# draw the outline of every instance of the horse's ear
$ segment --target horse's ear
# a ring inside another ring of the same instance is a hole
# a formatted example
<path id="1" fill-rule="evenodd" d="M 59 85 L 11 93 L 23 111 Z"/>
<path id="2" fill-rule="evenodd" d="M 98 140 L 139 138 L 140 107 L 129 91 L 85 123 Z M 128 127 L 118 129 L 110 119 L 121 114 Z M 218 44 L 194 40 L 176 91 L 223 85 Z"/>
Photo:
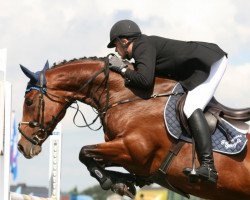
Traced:
<path id="1" fill-rule="evenodd" d="M 32 72 L 25 67 L 21 65 L 20 64 L 21 69 L 25 75 L 29 78 L 30 78 L 31 81 L 36 82 L 38 81 L 36 75 L 35 77 L 35 73 Z"/>
<path id="2" fill-rule="evenodd" d="M 48 60 L 47 60 L 43 69 L 43 71 L 45 71 L 49 69 L 49 64 Z"/>

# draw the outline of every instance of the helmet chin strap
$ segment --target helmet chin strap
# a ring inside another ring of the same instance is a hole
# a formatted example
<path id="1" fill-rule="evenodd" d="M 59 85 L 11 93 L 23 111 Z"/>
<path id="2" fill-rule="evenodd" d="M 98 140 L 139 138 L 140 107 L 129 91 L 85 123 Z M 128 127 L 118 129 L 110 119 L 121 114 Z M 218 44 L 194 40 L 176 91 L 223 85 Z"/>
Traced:
<path id="1" fill-rule="evenodd" d="M 130 60 L 130 58 L 127 48 L 125 50 L 125 58 L 128 60 Z"/>
<path id="2" fill-rule="evenodd" d="M 122 47 L 125 53 L 125 58 L 129 60 L 130 59 L 132 58 L 129 56 L 128 48 L 129 46 L 132 42 L 132 40 L 127 42 L 126 44 L 122 42 L 120 38 L 118 38 L 118 40 Z"/>

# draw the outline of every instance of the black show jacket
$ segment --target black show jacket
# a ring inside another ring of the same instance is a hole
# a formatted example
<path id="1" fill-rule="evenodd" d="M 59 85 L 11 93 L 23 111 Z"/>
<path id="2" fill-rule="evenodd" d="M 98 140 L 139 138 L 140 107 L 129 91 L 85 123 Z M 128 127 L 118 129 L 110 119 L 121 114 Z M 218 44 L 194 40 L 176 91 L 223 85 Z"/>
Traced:
<path id="1" fill-rule="evenodd" d="M 219 60 L 225 55 L 227 55 L 217 44 L 192 41 L 183 41 L 164 38 L 163 37 L 142 35 L 134 41 L 132 51 L 132 57 L 135 61 L 135 70 L 128 69 L 125 74 L 125 82 L 126 86 L 138 87 L 146 90 L 153 87 L 154 83 L 154 77 L 159 77 L 171 79 L 178 81 L 188 90 L 190 91 L 203 82 L 208 78 L 212 64 Z"/>

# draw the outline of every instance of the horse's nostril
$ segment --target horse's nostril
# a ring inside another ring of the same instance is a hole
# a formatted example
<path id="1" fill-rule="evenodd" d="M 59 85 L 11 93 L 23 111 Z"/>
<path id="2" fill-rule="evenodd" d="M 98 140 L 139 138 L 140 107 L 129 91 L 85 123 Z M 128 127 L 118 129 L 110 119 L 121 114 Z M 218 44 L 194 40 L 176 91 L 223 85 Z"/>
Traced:
<path id="1" fill-rule="evenodd" d="M 20 144 L 19 143 L 17 147 L 19 151 L 19 152 L 23 153 L 24 151 L 24 149 L 22 145 Z"/>

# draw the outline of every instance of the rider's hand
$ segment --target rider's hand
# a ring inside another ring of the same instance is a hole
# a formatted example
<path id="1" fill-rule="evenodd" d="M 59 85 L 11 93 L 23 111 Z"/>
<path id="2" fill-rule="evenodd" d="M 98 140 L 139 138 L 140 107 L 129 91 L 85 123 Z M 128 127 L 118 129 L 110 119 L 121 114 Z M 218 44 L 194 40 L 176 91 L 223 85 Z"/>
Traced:
<path id="1" fill-rule="evenodd" d="M 111 70 L 124 76 L 126 69 L 127 65 L 119 58 L 115 55 L 111 55 L 109 58 L 109 60 L 110 70 Z"/>
<path id="2" fill-rule="evenodd" d="M 125 73 L 127 69 L 125 68 L 128 66 L 119 66 L 121 67 L 115 66 L 110 66 L 110 69 L 115 72 L 121 74 L 124 78 L 125 74 Z"/>
<path id="3" fill-rule="evenodd" d="M 121 70 L 125 67 L 123 66 L 110 66 L 110 70 L 111 70 L 117 73 L 121 74 Z"/>

